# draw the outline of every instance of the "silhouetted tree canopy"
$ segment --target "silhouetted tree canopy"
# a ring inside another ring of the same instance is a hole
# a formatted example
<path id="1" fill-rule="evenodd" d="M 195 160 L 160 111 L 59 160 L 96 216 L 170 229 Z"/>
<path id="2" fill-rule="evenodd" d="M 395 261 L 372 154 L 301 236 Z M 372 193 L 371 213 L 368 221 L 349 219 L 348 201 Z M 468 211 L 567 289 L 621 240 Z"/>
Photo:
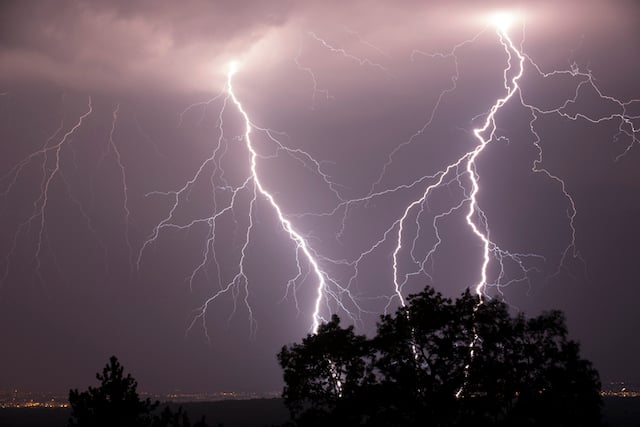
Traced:
<path id="1" fill-rule="evenodd" d="M 354 333 L 352 325 L 344 329 L 336 315 L 299 343 L 283 347 L 278 356 L 285 382 L 283 397 L 295 424 L 300 426 L 341 425 L 397 426 L 600 426 L 601 397 L 598 373 L 588 361 L 580 357 L 578 344 L 569 339 L 564 317 L 560 311 L 550 311 L 528 320 L 521 314 L 512 317 L 505 303 L 492 300 L 483 303 L 468 291 L 455 300 L 445 298 L 430 287 L 409 298 L 406 306 L 398 309 L 395 314 L 381 316 L 376 335 L 371 339 Z"/>
<path id="2" fill-rule="evenodd" d="M 95 375 L 100 382 L 100 387 L 89 387 L 87 391 L 80 392 L 76 389 L 70 390 L 69 401 L 72 411 L 68 424 L 69 427 L 191 427 L 191 423 L 185 411 L 180 408 L 175 413 L 167 407 L 158 415 L 153 413 L 159 405 L 158 401 L 152 402 L 148 399 L 141 400 L 137 392 L 137 383 L 130 374 L 124 375 L 124 369 L 116 357 L 112 356 L 102 372 Z M 194 427 L 207 427 L 203 419 L 192 426 Z"/>

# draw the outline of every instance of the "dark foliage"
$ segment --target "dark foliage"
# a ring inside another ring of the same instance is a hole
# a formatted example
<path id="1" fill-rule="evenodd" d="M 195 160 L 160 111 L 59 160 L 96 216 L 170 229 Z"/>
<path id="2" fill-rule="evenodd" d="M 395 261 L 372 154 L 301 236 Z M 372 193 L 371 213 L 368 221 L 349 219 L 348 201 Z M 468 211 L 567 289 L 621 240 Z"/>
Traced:
<path id="1" fill-rule="evenodd" d="M 283 348 L 277 357 L 284 371 L 285 387 L 282 395 L 295 424 L 301 426 L 318 426 L 331 424 L 381 426 L 595 426 L 600 425 L 601 396 L 598 374 L 588 361 L 580 357 L 578 344 L 568 339 L 564 316 L 557 310 L 526 320 L 523 315 L 511 316 L 505 304 L 494 300 L 482 303 L 467 291 L 453 302 L 428 287 L 422 292 L 409 298 L 407 306 L 399 308 L 395 314 L 381 317 L 376 336 L 371 339 L 355 334 L 352 327 L 342 328 L 336 315 L 315 334 L 309 335 L 300 343 Z"/>
<path id="2" fill-rule="evenodd" d="M 87 391 L 70 390 L 69 401 L 72 411 L 68 424 L 69 427 L 110 427 L 114 426 L 125 427 L 191 427 L 190 421 L 186 413 L 180 407 L 175 414 L 167 407 L 158 416 L 153 413 L 159 405 L 158 401 L 152 402 L 148 399 L 141 400 L 137 392 L 137 383 L 130 374 L 124 375 L 124 369 L 115 356 L 111 356 L 110 360 L 101 373 L 97 373 L 96 377 L 101 383 L 99 387 L 89 387 Z M 192 426 L 194 427 L 206 427 L 204 419 Z"/>
<path id="3" fill-rule="evenodd" d="M 348 424 L 358 423 L 360 413 L 365 411 L 367 405 L 365 391 L 376 382 L 371 368 L 372 349 L 365 337 L 353 334 L 353 327 L 341 328 L 338 316 L 334 315 L 328 323 L 320 325 L 317 334 L 308 336 L 301 344 L 295 344 L 290 348 L 283 348 L 278 357 L 284 369 L 284 375 L 287 386 L 283 398 L 293 417 L 305 425 L 314 425 L 317 420 L 322 426 L 329 418 L 343 421 Z"/>

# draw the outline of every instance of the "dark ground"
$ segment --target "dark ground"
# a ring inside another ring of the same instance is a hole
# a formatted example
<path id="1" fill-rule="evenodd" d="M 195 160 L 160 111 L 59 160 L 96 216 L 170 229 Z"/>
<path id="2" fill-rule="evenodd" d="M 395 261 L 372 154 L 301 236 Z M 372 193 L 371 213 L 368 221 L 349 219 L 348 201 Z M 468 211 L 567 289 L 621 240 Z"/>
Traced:
<path id="1" fill-rule="evenodd" d="M 178 404 L 169 404 L 173 410 L 181 406 L 187 411 L 192 422 L 199 420 L 202 415 L 206 416 L 206 421 L 209 427 L 217 427 L 220 423 L 227 427 L 260 427 L 283 423 L 288 419 L 288 413 L 281 399 L 257 399 L 253 400 L 234 400 L 211 402 L 198 402 Z M 0 427 L 65 427 L 70 413 L 70 409 L 62 408 L 49 409 L 45 408 L 6 408 L 0 410 Z"/>
<path id="2" fill-rule="evenodd" d="M 205 415 L 209 427 L 215 427 L 222 423 L 225 427 L 260 427 L 282 423 L 287 420 L 288 414 L 281 399 L 257 399 L 255 400 L 232 400 L 228 401 L 188 403 L 182 404 L 189 414 L 192 421 L 198 420 L 200 416 Z M 66 409 L 12 409 L 0 409 L 0 427 L 65 427 L 70 411 Z M 608 427 L 640 427 L 640 398 L 628 398 L 604 397 L 604 421 Z M 179 405 L 170 405 L 175 408 Z"/>

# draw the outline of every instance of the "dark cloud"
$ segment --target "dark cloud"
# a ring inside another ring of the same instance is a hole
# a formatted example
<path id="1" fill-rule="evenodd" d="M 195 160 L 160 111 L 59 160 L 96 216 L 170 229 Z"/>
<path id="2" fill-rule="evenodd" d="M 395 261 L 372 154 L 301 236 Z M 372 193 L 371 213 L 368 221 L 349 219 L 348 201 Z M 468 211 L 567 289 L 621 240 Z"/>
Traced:
<path id="1" fill-rule="evenodd" d="M 14 1 L 3 2 L 0 18 L 0 78 L 45 79 L 69 87 L 97 90 L 119 90 L 146 87 L 152 90 L 193 90 L 219 86 L 225 65 L 230 59 L 240 58 L 258 63 L 298 48 L 310 30 L 326 34 L 341 34 L 342 47 L 351 47 L 358 39 L 345 37 L 345 30 L 357 31 L 359 36 L 372 41 L 386 52 L 422 47 L 437 50 L 470 36 L 489 21 L 488 17 L 497 10 L 516 10 L 528 18 L 528 26 L 559 40 L 565 39 L 563 34 L 576 34 L 588 27 L 600 34 L 611 29 L 630 17 L 626 11 L 632 6 L 627 2 L 610 3 L 594 0 L 579 2 L 494 2 L 489 5 L 475 2 L 430 2 L 427 6 L 421 2 L 295 2 L 290 0 L 233 2 L 199 0 L 179 2 L 163 1 L 112 2 L 73 1 L 60 2 Z M 569 38 L 574 48 L 578 40 Z M 425 33 L 432 36 L 425 40 Z"/>
<path id="2" fill-rule="evenodd" d="M 242 52 L 274 28 L 282 26 L 287 20 L 291 2 L 226 2 L 202 1 L 180 2 L 26 2 L 4 3 L 2 17 L 1 55 L 3 59 L 0 75 L 12 78 L 43 78 L 68 86 L 105 90 L 126 87 L 155 85 L 193 89 L 197 85 L 203 86 L 206 78 L 213 80 L 220 71 L 215 69 L 228 60 L 229 51 Z"/>

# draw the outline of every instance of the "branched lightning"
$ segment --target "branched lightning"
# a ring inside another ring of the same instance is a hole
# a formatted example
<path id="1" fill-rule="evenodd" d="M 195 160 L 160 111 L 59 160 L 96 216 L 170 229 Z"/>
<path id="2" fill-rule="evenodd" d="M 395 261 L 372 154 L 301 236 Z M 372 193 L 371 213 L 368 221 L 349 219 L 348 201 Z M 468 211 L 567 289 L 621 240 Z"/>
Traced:
<path id="1" fill-rule="evenodd" d="M 315 107 L 316 103 L 316 96 L 321 95 L 327 100 L 334 99 L 327 89 L 320 89 L 318 84 L 318 80 L 316 75 L 310 67 L 305 66 L 301 63 L 302 49 L 300 48 L 298 53 L 294 60 L 296 67 L 301 71 L 307 74 L 311 80 L 312 84 L 312 106 Z"/>
<path id="2" fill-rule="evenodd" d="M 388 78 L 393 76 L 388 69 L 383 65 L 370 59 L 357 56 L 349 52 L 343 48 L 337 47 L 332 44 L 328 41 L 322 38 L 312 31 L 309 31 L 309 36 L 321 44 L 325 48 L 331 52 L 335 54 L 339 55 L 356 62 L 361 66 L 367 66 L 375 68 L 379 70 L 385 74 Z"/>
<path id="3" fill-rule="evenodd" d="M 118 182 L 124 188 L 121 210 L 124 214 L 129 267 L 141 269 L 148 249 L 167 231 L 206 230 L 198 256 L 184 280 L 194 292 L 201 274 L 216 286 L 196 309 L 186 332 L 198 326 L 210 340 L 207 313 L 224 296 L 232 298 L 231 317 L 239 307 L 248 313 L 250 335 L 256 335 L 257 323 L 252 306 L 249 265 L 251 245 L 259 222 L 257 218 L 265 207 L 291 245 L 293 272 L 287 279 L 283 298 L 292 298 L 298 312 L 310 310 L 310 330 L 315 332 L 331 311 L 345 312 L 355 324 L 362 320 L 362 314 L 370 312 L 355 288 L 367 260 L 380 253 L 388 257 L 389 291 L 373 297 L 387 313 L 398 305 L 404 306 L 409 282 L 420 277 L 431 280 L 436 256 L 446 238 L 441 223 L 460 216 L 465 230 L 476 244 L 480 262 L 471 286 L 481 301 L 515 283 L 530 282 L 530 277 L 546 259 L 539 254 L 508 250 L 491 233 L 491 218 L 482 210 L 480 194 L 488 189 L 482 186 L 479 160 L 489 145 L 507 139 L 498 131 L 499 112 L 508 104 L 516 104 L 530 115 L 528 123 L 536 152 L 530 170 L 548 179 L 564 196 L 569 235 L 555 274 L 559 274 L 570 259 L 581 259 L 577 243 L 578 207 L 565 180 L 544 165 L 542 133 L 537 127 L 547 115 L 596 125 L 612 122 L 618 125 L 613 141 L 625 144 L 614 160 L 620 161 L 640 143 L 639 115 L 630 113 L 640 106 L 640 100 L 620 100 L 603 92 L 590 70 L 571 62 L 567 70 L 544 71 L 524 50 L 524 23 L 521 42 L 517 45 L 508 32 L 512 17 L 500 14 L 491 25 L 445 52 L 430 53 L 415 49 L 408 58 L 412 64 L 419 60 L 452 61 L 453 71 L 448 82 L 416 128 L 407 132 L 408 138 L 394 142 L 371 183 L 357 197 L 345 197 L 344 187 L 332 177 L 326 164 L 289 142 L 289 135 L 255 123 L 233 87 L 239 65 L 232 63 L 227 73 L 224 90 L 207 100 L 189 105 L 178 115 L 178 127 L 189 126 L 187 118 L 198 109 L 197 124 L 201 124 L 207 113 L 216 112 L 216 133 L 207 156 L 175 190 L 149 192 L 146 196 L 167 199 L 168 209 L 139 246 L 129 238 L 130 207 L 125 160 L 119 147 L 119 105 L 111 112 L 111 125 L 101 161 L 112 155 L 118 170 Z M 422 142 L 446 99 L 458 89 L 462 52 L 486 36 L 496 37 L 505 66 L 502 71 L 502 88 L 472 121 L 467 146 L 447 164 L 435 170 L 424 170 L 418 178 L 388 186 L 388 177 L 401 152 Z M 42 145 L 0 178 L 0 199 L 10 195 L 28 166 L 36 164 L 41 173 L 38 195 L 26 220 L 21 221 L 12 237 L 0 284 L 6 281 L 21 238 L 35 228 L 35 271 L 41 281 L 41 254 L 47 242 L 46 217 L 53 184 L 56 179 L 66 184 L 61 161 L 62 153 L 93 109 L 90 97 L 86 109 L 68 130 L 63 120 Z M 293 160 L 327 188 L 334 201 L 328 209 L 318 212 L 289 212 L 269 183 L 266 162 L 281 156 Z M 307 231 L 301 221 L 309 218 L 336 219 L 335 239 L 341 244 L 357 212 L 394 199 L 389 210 L 395 215 L 379 229 L 370 233 L 353 254 L 342 258 L 329 256 L 321 249 L 323 240 Z M 576 85 L 572 96 L 551 107 L 538 107 L 521 87 L 521 80 L 531 72 L 544 81 L 557 77 L 571 78 Z M 391 79 L 394 74 L 382 63 L 358 55 L 309 31 L 310 42 L 335 57 Z M 333 101 L 336 92 L 305 62 L 301 48 L 293 61 L 298 70 L 309 77 L 313 107 L 320 98 Z M 216 246 L 223 225 L 232 222 L 239 234 L 232 272 L 222 266 Z M 211 196 L 211 211 L 184 220 L 183 209 L 195 187 L 205 182 Z M 600 115 L 575 111 L 583 95 L 595 95 L 604 104 L 611 106 L 611 112 Z M 240 151 L 246 164 L 239 179 L 224 160 Z M 429 204 L 440 191 L 450 191 L 452 200 L 448 205 L 433 207 Z M 347 28 L 356 41 L 389 60 L 385 52 Z M 79 200 L 67 191 L 69 197 L 77 206 L 94 236 L 100 240 Z M 302 285 L 312 286 L 312 302 L 300 302 L 297 293 Z M 240 119 L 242 132 L 229 130 Z M 426 235 L 431 238 L 429 248 L 422 248 Z M 138 124 L 138 131 L 158 149 Z"/>
<path id="4" fill-rule="evenodd" d="M 120 108 L 118 103 L 112 113 L 112 121 L 108 139 L 108 152 L 113 152 L 114 158 L 119 171 L 123 197 L 123 201 L 122 208 L 125 215 L 124 218 L 124 222 L 125 232 L 124 230 L 125 241 L 127 248 L 127 258 L 129 265 L 129 269 L 133 270 L 133 247 L 129 235 L 130 235 L 129 230 L 131 214 L 129 207 L 129 191 L 127 183 L 127 176 L 121 153 L 114 139 L 116 131 Z"/>
<path id="5" fill-rule="evenodd" d="M 318 281 L 316 298 L 314 306 L 312 330 L 316 331 L 319 325 L 321 318 L 319 313 L 326 286 L 326 275 L 321 269 L 313 255 L 305 239 L 293 227 L 290 221 L 284 217 L 281 209 L 273 197 L 264 187 L 257 173 L 257 154 L 251 143 L 250 135 L 252 128 L 249 118 L 233 91 L 232 78 L 238 69 L 233 65 L 228 74 L 227 90 L 230 96 L 244 120 L 245 126 L 244 141 L 245 139 L 247 149 L 250 153 L 251 157 L 251 175 L 256 188 L 269 202 L 275 211 L 282 226 L 296 246 L 296 250 L 303 254 L 306 260 L 310 265 Z M 244 264 L 244 252 L 246 245 L 243 248 L 243 258 L 240 263 Z M 255 197 L 252 201 L 252 208 L 255 202 Z"/>
<path id="6" fill-rule="evenodd" d="M 389 55 L 387 53 L 377 46 L 366 40 L 355 30 L 345 26 L 344 29 L 347 33 L 354 36 L 358 41 L 358 42 L 367 47 L 377 52 L 381 55 L 389 59 Z"/>
<path id="7" fill-rule="evenodd" d="M 419 178 L 412 183 L 385 190 L 379 190 L 388 169 L 399 151 L 414 143 L 432 123 L 437 109 L 445 96 L 456 89 L 459 76 L 457 50 L 475 42 L 484 32 L 455 46 L 449 53 L 430 53 L 414 50 L 411 55 L 412 62 L 418 54 L 431 58 L 452 59 L 455 67 L 450 86 L 441 92 L 424 125 L 407 140 L 397 145 L 390 153 L 377 180 L 373 183 L 369 194 L 362 198 L 344 201 L 334 210 L 322 215 L 332 215 L 343 209 L 343 228 L 349 206 L 406 188 L 413 188 L 429 183 L 419 197 L 407 205 L 402 214 L 363 255 L 368 255 L 395 233 L 395 247 L 393 253 L 393 269 L 394 297 L 404 306 L 403 289 L 409 277 L 421 274 L 430 275 L 424 266 L 437 251 L 441 238 L 437 223 L 443 218 L 467 206 L 466 224 L 479 241 L 482 248 L 482 262 L 474 288 L 476 293 L 482 297 L 486 294 L 487 286 L 495 286 L 499 293 L 501 288 L 517 282 L 528 281 L 529 273 L 538 270 L 531 262 L 546 259 L 540 255 L 529 253 L 518 253 L 502 249 L 491 237 L 488 219 L 478 204 L 477 196 L 481 188 L 475 162 L 489 143 L 502 139 L 496 133 L 496 115 L 505 104 L 513 99 L 519 100 L 522 107 L 527 108 L 531 113 L 530 130 L 535 139 L 533 143 L 539 154 L 532 162 L 532 172 L 543 174 L 559 185 L 561 191 L 567 201 L 567 215 L 570 237 L 559 262 L 557 275 L 568 257 L 582 260 L 576 246 L 576 206 L 564 180 L 542 166 L 543 156 L 540 137 L 534 126 L 540 116 L 554 114 L 570 120 L 583 120 L 595 124 L 616 119 L 619 123 L 619 132 L 614 138 L 614 142 L 622 135 L 628 137 L 629 143 L 623 152 L 616 157 L 617 162 L 638 142 L 638 131 L 633 122 L 637 118 L 626 111 L 639 100 L 622 101 L 604 94 L 597 85 L 590 71 L 582 72 L 574 62 L 569 69 L 544 73 L 537 64 L 514 43 L 508 32 L 509 18 L 502 15 L 495 23 L 496 31 L 507 58 L 507 66 L 502 74 L 506 94 L 497 100 L 484 116 L 482 126 L 473 129 L 473 135 L 477 142 L 473 149 L 465 153 L 444 169 Z M 575 96 L 555 108 L 542 109 L 527 102 L 518 84 L 525 72 L 525 65 L 529 65 L 544 78 L 565 75 L 581 79 L 576 88 Z M 421 234 L 420 219 L 431 194 L 436 190 L 454 184 L 465 195 L 457 204 L 433 217 L 432 229 L 437 241 L 423 258 L 417 258 L 415 254 L 416 243 Z M 568 106 L 577 103 L 581 92 L 589 87 L 604 101 L 617 105 L 619 111 L 599 117 L 567 112 Z M 406 245 L 405 227 L 412 217 L 415 223 L 408 256 L 417 269 L 401 273 L 398 264 Z M 523 273 L 520 277 L 507 278 L 505 264 L 508 259 Z M 494 280 L 490 280 L 488 272 L 492 259 L 498 263 L 498 274 Z"/>
<path id="8" fill-rule="evenodd" d="M 320 176 L 336 197 L 341 200 L 338 187 L 322 169 L 322 165 L 305 151 L 286 147 L 278 137 L 284 135 L 275 131 L 255 125 L 234 92 L 233 78 L 237 71 L 237 63 L 232 63 L 227 74 L 226 90 L 223 97 L 218 96 L 206 102 L 191 105 L 182 114 L 197 106 L 207 106 L 217 100 L 222 101 L 217 123 L 219 136 L 211 155 L 200 166 L 194 175 L 178 190 L 166 192 L 157 191 L 149 194 L 167 196 L 172 199 L 171 207 L 166 217 L 154 228 L 152 233 L 142 246 L 138 256 L 137 264 L 139 269 L 144 251 L 159 238 L 161 231 L 166 228 L 188 229 L 197 224 L 205 224 L 209 230 L 200 263 L 194 269 L 188 279 L 191 287 L 198 273 L 206 271 L 207 264 L 212 260 L 217 266 L 219 283 L 223 284 L 214 245 L 218 221 L 225 215 L 234 215 L 234 211 L 243 192 L 250 196 L 249 208 L 246 218 L 248 225 L 245 229 L 238 262 L 238 269 L 233 278 L 207 299 L 197 311 L 186 332 L 192 329 L 197 322 L 201 322 L 205 335 L 209 337 L 206 320 L 207 311 L 210 305 L 224 294 L 230 293 L 233 297 L 233 313 L 236 309 L 236 301 L 241 292 L 244 305 L 249 314 L 250 334 L 254 335 L 257 327 L 250 302 L 249 279 L 246 272 L 247 251 L 254 226 L 254 218 L 259 196 L 267 201 L 275 214 L 283 230 L 294 245 L 297 274 L 287 283 L 287 293 L 311 273 L 317 284 L 313 309 L 311 330 L 315 331 L 324 318 L 321 313 L 323 306 L 327 301 L 328 296 L 344 309 L 343 294 L 357 307 L 355 300 L 347 288 L 343 288 L 322 269 L 320 261 L 339 263 L 318 255 L 310 245 L 307 238 L 294 227 L 271 192 L 265 187 L 258 171 L 259 158 L 271 158 L 259 154 L 252 140 L 252 132 L 261 132 L 267 141 L 275 145 L 275 155 L 283 152 Z M 229 103 L 234 106 L 244 125 L 244 132 L 240 137 L 232 138 L 233 142 L 243 141 L 249 158 L 249 174 L 239 186 L 234 187 L 224 179 L 224 171 L 220 162 L 226 151 L 229 141 L 225 133 L 225 114 Z M 196 219 L 184 224 L 176 224 L 175 212 L 194 184 L 205 175 L 210 167 L 214 170 L 209 177 L 213 187 L 215 214 L 209 217 Z M 217 189 L 230 194 L 225 203 L 219 205 L 215 196 Z M 223 184 L 219 187 L 215 184 L 216 178 Z M 291 293 L 295 296 L 295 288 Z"/>
<path id="9" fill-rule="evenodd" d="M 21 161 L 6 174 L 0 178 L 0 182 L 8 182 L 0 196 L 6 197 L 13 189 L 20 175 L 25 167 L 40 159 L 41 178 L 39 196 L 33 203 L 31 214 L 26 220 L 19 224 L 13 236 L 11 247 L 6 257 L 4 273 L 0 279 L 0 285 L 4 283 L 9 274 L 12 258 L 17 248 L 19 235 L 23 232 L 28 232 L 32 226 L 36 225 L 36 245 L 34 255 L 36 276 L 44 283 L 41 273 L 41 255 L 46 237 L 46 217 L 52 184 L 59 175 L 64 182 L 61 167 L 61 155 L 63 148 L 69 144 L 74 133 L 82 126 L 83 122 L 93 111 L 91 98 L 89 98 L 86 112 L 81 115 L 73 126 L 58 139 L 58 135 L 62 133 L 63 121 L 51 136 L 47 138 L 41 148 L 31 154 Z M 53 162 L 52 166 L 47 163 Z M 86 214 L 82 212 L 86 219 Z"/>
<path id="10" fill-rule="evenodd" d="M 418 198 L 406 205 L 401 214 L 372 245 L 353 262 L 354 269 L 349 284 L 353 281 L 359 273 L 358 267 L 362 260 L 382 246 L 393 234 L 394 248 L 392 254 L 393 286 L 393 295 L 387 300 L 386 311 L 390 308 L 393 300 L 397 300 L 401 305 L 405 304 L 403 288 L 410 277 L 420 274 L 430 275 L 425 267 L 436 251 L 441 241 L 437 221 L 467 206 L 466 224 L 478 239 L 482 247 L 482 261 L 478 282 L 473 286 L 477 294 L 483 295 L 488 285 L 488 269 L 492 256 L 497 259 L 501 267 L 499 276 L 495 284 L 499 285 L 504 276 L 504 260 L 511 260 L 524 272 L 523 277 L 507 282 L 526 280 L 526 275 L 532 267 L 526 266 L 526 260 L 540 257 L 539 255 L 514 253 L 502 249 L 490 238 L 489 225 L 485 214 L 478 206 L 477 195 L 480 190 L 476 169 L 476 160 L 486 147 L 495 137 L 496 128 L 495 115 L 519 90 L 518 81 L 523 75 L 525 59 L 508 35 L 505 27 L 499 26 L 497 33 L 507 56 L 507 66 L 504 72 L 504 85 L 506 93 L 502 98 L 497 99 L 485 115 L 483 125 L 473 130 L 473 134 L 477 142 L 474 147 L 445 168 L 432 174 L 421 177 L 411 183 L 384 190 L 378 190 L 389 166 L 393 163 L 394 156 L 403 148 L 415 142 L 417 137 L 423 134 L 433 121 L 438 107 L 445 96 L 455 90 L 459 73 L 456 53 L 461 48 L 475 42 L 484 32 L 479 33 L 473 38 L 457 45 L 448 53 L 428 54 L 415 49 L 410 57 L 413 61 L 418 54 L 433 58 L 452 59 L 455 65 L 455 71 L 451 78 L 451 85 L 441 92 L 424 125 L 407 140 L 397 145 L 389 155 L 380 175 L 372 185 L 370 193 L 364 197 L 342 201 L 332 211 L 319 214 L 330 216 L 342 212 L 342 224 L 339 235 L 343 232 L 350 207 L 359 204 L 366 204 L 374 199 L 405 190 L 414 190 L 425 185 Z M 421 229 L 419 220 L 431 195 L 438 189 L 454 185 L 465 195 L 461 201 L 450 208 L 434 216 L 432 226 L 437 242 L 424 256 L 419 258 L 415 251 L 416 243 L 421 233 Z M 413 217 L 417 231 L 410 239 L 411 243 L 409 257 L 417 268 L 412 271 L 402 273 L 399 266 L 406 244 L 406 224 Z"/>
<path id="11" fill-rule="evenodd" d="M 259 197 L 266 200 L 295 248 L 296 275 L 288 281 L 286 295 L 292 295 L 298 312 L 297 287 L 311 276 L 316 284 L 311 329 L 315 330 L 323 319 L 322 310 L 332 311 L 328 301 L 333 301 L 356 322 L 364 311 L 351 289 L 359 275 L 364 260 L 387 245 L 392 243 L 391 262 L 393 288 L 390 295 L 379 297 L 386 300 L 385 311 L 389 311 L 394 303 L 405 305 L 405 286 L 410 278 L 421 275 L 430 276 L 428 267 L 442 242 L 439 222 L 455 213 L 464 213 L 465 224 L 479 243 L 481 259 L 477 280 L 472 287 L 482 302 L 490 286 L 500 292 L 503 287 L 520 282 L 529 282 L 530 273 L 539 271 L 537 264 L 547 261 L 543 256 L 532 253 L 521 253 L 503 249 L 491 236 L 489 219 L 479 205 L 478 196 L 481 190 L 477 161 L 490 143 L 505 139 L 497 133 L 496 115 L 508 103 L 515 99 L 531 112 L 530 128 L 538 154 L 532 164 L 532 172 L 543 174 L 559 186 L 568 204 L 567 217 L 571 236 L 560 260 L 558 272 L 568 257 L 581 258 L 576 248 L 576 205 L 563 180 L 542 166 L 543 155 L 540 137 L 534 126 L 541 115 L 557 114 L 572 120 L 583 119 L 595 124 L 614 119 L 621 120 L 620 133 L 631 137 L 631 142 L 623 154 L 636 144 L 638 132 L 626 111 L 635 101 L 622 102 L 601 93 L 590 73 L 580 72 L 574 65 L 570 70 L 544 73 L 510 36 L 508 16 L 495 20 L 495 31 L 506 58 L 503 79 L 504 94 L 496 99 L 486 112 L 477 116 L 481 121 L 481 125 L 472 129 L 473 146 L 444 168 L 418 178 L 412 182 L 389 188 L 382 188 L 385 177 L 398 152 L 415 143 L 429 128 L 443 99 L 456 90 L 459 77 L 458 55 L 460 50 L 475 43 L 488 29 L 453 47 L 448 53 L 429 53 L 413 50 L 410 61 L 415 61 L 418 55 L 433 59 L 453 60 L 454 68 L 450 85 L 441 92 L 423 125 L 405 141 L 398 144 L 389 154 L 376 181 L 372 183 L 369 193 L 361 197 L 346 199 L 340 194 L 341 187 L 324 172 L 321 164 L 304 151 L 287 147 L 279 138 L 285 135 L 254 124 L 233 90 L 234 67 L 228 72 L 226 92 L 206 102 L 191 105 L 184 113 L 197 106 L 207 107 L 214 101 L 222 101 L 218 122 L 219 138 L 212 155 L 185 186 L 175 192 L 159 193 L 173 197 L 173 208 L 145 243 L 142 249 L 157 239 L 162 228 L 188 228 L 200 222 L 208 224 L 209 232 L 201 261 L 188 279 L 191 284 L 200 271 L 204 271 L 211 260 L 215 261 L 219 273 L 214 247 L 216 221 L 223 215 L 232 215 L 241 191 L 250 195 L 250 207 L 236 275 L 201 305 L 189 329 L 200 320 L 206 332 L 206 315 L 208 307 L 222 294 L 231 293 L 235 300 L 242 291 L 252 327 L 256 327 L 249 301 L 248 279 L 245 264 L 254 224 L 253 219 Z M 340 216 L 337 239 L 343 235 L 352 211 L 358 206 L 367 208 L 370 202 L 400 193 L 409 194 L 418 191 L 419 195 L 402 208 L 399 216 L 385 229 L 383 233 L 353 259 L 335 259 L 323 255 L 310 245 L 309 237 L 298 231 L 291 221 L 295 218 Z M 243 119 L 245 131 L 241 137 L 249 157 L 250 174 L 241 185 L 234 187 L 225 182 L 223 187 L 231 196 L 225 205 L 216 209 L 215 215 L 180 225 L 175 224 L 173 214 L 183 196 L 200 176 L 208 162 L 220 171 L 220 154 L 226 150 L 223 116 L 228 103 L 232 103 Z M 258 170 L 259 160 L 279 155 L 285 153 L 319 176 L 335 195 L 337 203 L 334 208 L 324 212 L 307 212 L 287 215 L 272 193 L 265 186 Z M 564 73 L 585 80 L 578 84 L 574 98 L 556 108 L 545 110 L 528 103 L 519 85 L 528 65 L 545 78 Z M 567 106 L 577 101 L 581 88 L 588 85 L 605 100 L 616 103 L 621 109 L 620 113 L 598 118 L 566 112 Z M 422 223 L 430 199 L 436 191 L 447 188 L 452 189 L 463 196 L 448 208 L 432 214 L 431 232 L 435 238 L 435 244 L 423 254 L 417 248 L 423 230 Z M 331 44 L 310 31 L 310 36 L 328 50 L 361 65 L 379 69 L 389 76 L 390 72 L 380 64 L 367 58 L 361 58 Z M 294 61 L 299 69 L 311 77 L 313 102 L 317 94 L 330 98 L 328 90 L 318 88 L 316 76 L 311 68 L 300 65 L 300 51 Z M 269 156 L 261 155 L 252 138 L 255 132 L 262 134 L 268 143 L 275 145 L 275 154 Z M 351 271 L 342 287 L 329 273 L 328 266 L 341 266 Z M 520 275 L 507 274 L 508 264 L 516 267 Z M 497 274 L 491 278 L 489 273 L 492 262 L 496 265 Z M 407 270 L 402 264 L 408 261 L 414 266 Z M 357 33 L 352 33 L 363 43 Z"/>
<path id="12" fill-rule="evenodd" d="M 37 149 L 11 168 L 0 180 L 3 185 L 0 197 L 7 199 L 17 192 L 18 187 L 35 168 L 39 174 L 37 196 L 33 201 L 27 217 L 18 224 L 11 238 L 11 243 L 6 256 L 0 280 L 0 286 L 8 279 L 13 261 L 17 256 L 21 238 L 28 239 L 33 233 L 35 237 L 33 255 L 35 275 L 41 284 L 46 283 L 46 277 L 43 273 L 43 251 L 48 247 L 52 262 L 60 276 L 65 276 L 58 265 L 55 249 L 51 247 L 47 229 L 49 205 L 54 197 L 58 197 L 57 188 L 61 188 L 67 198 L 81 217 L 83 225 L 94 239 L 103 254 L 104 274 L 108 274 L 111 262 L 108 253 L 108 246 L 100 232 L 95 226 L 92 217 L 78 195 L 74 194 L 69 177 L 69 161 L 78 170 L 78 160 L 73 145 L 76 134 L 88 118 L 95 113 L 91 97 L 89 97 L 86 108 L 66 131 L 65 119 L 61 119 L 57 128 Z M 124 215 L 124 238 L 128 254 L 127 258 L 131 272 L 133 265 L 133 245 L 130 239 L 129 227 L 131 216 L 129 205 L 129 191 L 124 159 L 115 138 L 117 130 L 120 105 L 117 104 L 111 114 L 111 123 L 104 146 L 94 170 L 98 171 L 109 156 L 113 156 L 113 160 L 118 169 L 123 195 L 122 208 Z M 91 199 L 97 196 L 93 185 L 94 175 L 91 179 Z"/>

